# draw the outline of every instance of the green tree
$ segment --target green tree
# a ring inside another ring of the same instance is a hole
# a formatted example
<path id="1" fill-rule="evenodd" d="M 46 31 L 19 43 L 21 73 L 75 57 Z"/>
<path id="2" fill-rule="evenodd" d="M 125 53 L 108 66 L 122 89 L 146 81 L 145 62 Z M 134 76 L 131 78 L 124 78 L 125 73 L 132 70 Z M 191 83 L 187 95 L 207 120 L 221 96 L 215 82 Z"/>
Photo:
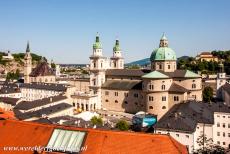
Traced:
<path id="1" fill-rule="evenodd" d="M 116 124 L 116 128 L 117 128 L 122 131 L 124 131 L 129 130 L 130 126 L 125 120 L 121 120 Z"/>
<path id="2" fill-rule="evenodd" d="M 213 98 L 213 89 L 212 88 L 208 86 L 209 87 L 205 87 L 203 91 L 203 100 L 206 102 L 211 102 L 211 101 Z"/>
<path id="3" fill-rule="evenodd" d="M 7 82 L 8 81 L 18 80 L 20 75 L 20 72 L 17 68 L 16 72 L 8 72 L 6 78 Z"/>
<path id="4" fill-rule="evenodd" d="M 101 117 L 93 116 L 91 119 L 91 123 L 94 125 L 102 125 L 103 123 L 102 118 Z"/>
<path id="5" fill-rule="evenodd" d="M 54 69 L 56 68 L 56 64 L 55 63 L 51 63 L 51 68 Z"/>
<path id="6" fill-rule="evenodd" d="M 210 138 L 206 138 L 208 137 L 204 134 L 200 135 L 197 139 L 197 141 L 196 141 L 200 148 L 195 150 L 194 153 L 197 154 L 223 154 L 225 153 L 225 149 L 221 147 L 218 145 L 216 145 L 214 144 L 212 139 Z"/>

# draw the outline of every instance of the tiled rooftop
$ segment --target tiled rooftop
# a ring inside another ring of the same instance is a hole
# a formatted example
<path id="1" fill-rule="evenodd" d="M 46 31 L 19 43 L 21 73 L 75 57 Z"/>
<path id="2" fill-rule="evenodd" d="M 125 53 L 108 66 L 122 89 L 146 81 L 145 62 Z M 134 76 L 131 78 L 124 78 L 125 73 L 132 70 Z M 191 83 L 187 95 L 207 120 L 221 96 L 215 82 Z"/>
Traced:
<path id="1" fill-rule="evenodd" d="M 88 148 L 80 153 L 85 154 L 128 154 L 150 154 L 148 153 L 157 154 L 187 154 L 187 148 L 169 136 L 165 135 L 154 135 L 139 133 L 128 132 L 110 131 L 91 129 L 80 128 L 74 127 L 69 127 L 58 125 L 42 124 L 31 122 L 27 122 L 12 120 L 0 120 L 0 147 L 9 146 L 19 146 L 24 147 L 28 146 L 30 147 L 37 146 L 46 147 L 53 133 L 54 129 L 68 130 L 75 131 L 82 131 L 86 132 L 85 138 L 82 146 Z M 32 153 L 35 151 L 17 151 L 17 153 L 28 153 Z M 8 151 L 8 153 L 14 154 L 16 151 Z M 3 153 L 3 148 L 0 148 L 0 153 Z"/>

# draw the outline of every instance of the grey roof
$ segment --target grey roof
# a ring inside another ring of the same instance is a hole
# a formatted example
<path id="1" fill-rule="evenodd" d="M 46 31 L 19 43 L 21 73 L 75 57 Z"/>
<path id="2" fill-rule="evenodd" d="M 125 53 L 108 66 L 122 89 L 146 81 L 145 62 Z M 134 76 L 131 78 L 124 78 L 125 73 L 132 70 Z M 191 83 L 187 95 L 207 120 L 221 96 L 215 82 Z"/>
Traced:
<path id="1" fill-rule="evenodd" d="M 46 64 L 48 63 L 44 61 L 40 63 L 39 63 L 35 69 L 34 68 L 30 74 L 31 77 L 44 76 L 54 76 L 55 74 L 53 70 L 52 71 L 52 67 L 51 69 L 48 64 Z"/>
<path id="2" fill-rule="evenodd" d="M 196 127 L 197 123 L 214 124 L 214 112 L 219 112 L 230 113 L 230 107 L 227 106 L 223 104 L 219 104 L 215 103 L 210 104 L 201 102 L 187 101 L 189 102 L 177 104 L 172 107 L 159 121 L 155 126 L 156 129 L 170 130 L 188 132 L 194 132 Z"/>
<path id="3" fill-rule="evenodd" d="M 169 89 L 169 92 L 176 93 L 184 93 L 189 91 L 189 90 L 175 83 L 172 83 L 172 84 Z"/>
<path id="4" fill-rule="evenodd" d="M 47 83 L 46 83 L 24 83 L 20 85 L 20 88 L 36 89 L 48 90 L 59 91 L 64 91 L 62 92 L 66 91 L 66 90 L 68 86 L 64 84 Z"/>
<path id="5" fill-rule="evenodd" d="M 67 99 L 67 97 L 66 96 L 58 95 L 59 96 L 54 96 L 46 98 L 36 100 L 32 101 L 23 101 L 19 103 L 15 106 L 15 109 L 23 110 L 27 110 L 42 106 L 53 103 L 59 101 Z"/>
<path id="6" fill-rule="evenodd" d="M 2 102 L 6 104 L 11 104 L 9 105 L 15 106 L 16 104 L 19 100 L 19 98 L 3 97 L 0 97 L 0 102 Z"/>
<path id="7" fill-rule="evenodd" d="M 106 71 L 106 76 L 127 76 L 140 77 L 147 73 L 151 72 L 151 70 L 137 69 L 109 69 L 107 70 Z"/>
<path id="8" fill-rule="evenodd" d="M 5 94 L 16 93 L 20 93 L 20 89 L 12 86 L 3 86 L 0 90 L 0 94 Z"/>
<path id="9" fill-rule="evenodd" d="M 107 80 L 102 86 L 103 89 L 112 89 L 127 90 L 132 90 L 130 89 L 137 90 L 141 90 L 142 88 L 142 81 L 134 80 Z"/>
<path id="10" fill-rule="evenodd" d="M 42 117 L 42 115 L 48 115 L 62 111 L 67 109 L 72 108 L 72 105 L 65 103 L 59 103 L 61 104 L 54 105 L 49 107 L 34 111 L 32 111 L 24 113 L 20 112 L 18 109 L 14 109 L 14 112 L 16 116 L 19 120 L 23 120 L 28 119 L 34 117 Z"/>

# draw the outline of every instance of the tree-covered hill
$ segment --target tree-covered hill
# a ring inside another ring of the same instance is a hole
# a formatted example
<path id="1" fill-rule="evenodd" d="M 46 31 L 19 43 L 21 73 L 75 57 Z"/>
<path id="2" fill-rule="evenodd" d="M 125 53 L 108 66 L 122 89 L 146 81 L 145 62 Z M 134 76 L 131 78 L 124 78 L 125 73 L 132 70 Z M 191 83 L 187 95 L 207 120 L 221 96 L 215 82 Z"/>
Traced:
<path id="1" fill-rule="evenodd" d="M 203 73 L 213 74 L 218 72 L 219 71 L 219 67 L 218 62 L 213 61 L 207 62 L 209 61 L 203 61 L 195 60 L 195 58 L 193 57 L 189 57 L 185 59 L 179 59 L 177 65 L 179 70 L 180 69 L 186 69 L 191 70 L 195 72 L 197 72 L 199 71 Z M 223 60 L 224 68 L 226 73 L 229 74 L 230 74 L 230 50 L 226 51 L 214 51 L 210 52 L 214 55 L 213 56 L 219 57 L 218 58 Z"/>

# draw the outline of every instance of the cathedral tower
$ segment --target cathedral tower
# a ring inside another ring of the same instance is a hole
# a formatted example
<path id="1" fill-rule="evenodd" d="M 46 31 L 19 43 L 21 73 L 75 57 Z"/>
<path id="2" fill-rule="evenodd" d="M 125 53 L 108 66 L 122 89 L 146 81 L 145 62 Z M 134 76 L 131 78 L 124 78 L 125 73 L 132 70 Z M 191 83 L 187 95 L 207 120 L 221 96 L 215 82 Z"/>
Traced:
<path id="1" fill-rule="evenodd" d="M 92 93 L 98 96 L 98 100 L 97 107 L 95 108 L 100 109 L 101 107 L 101 87 L 102 85 L 105 81 L 105 72 L 108 67 L 107 57 L 103 57 L 102 51 L 102 47 L 99 39 L 99 35 L 97 34 L 95 43 L 93 45 L 93 53 L 90 57 L 90 89 Z"/>
<path id="2" fill-rule="evenodd" d="M 122 55 L 121 51 L 122 53 L 120 46 L 119 41 L 120 40 L 116 39 L 115 46 L 113 48 L 113 55 L 110 59 L 110 63 L 111 69 L 124 69 L 124 57 L 123 59 Z"/>

